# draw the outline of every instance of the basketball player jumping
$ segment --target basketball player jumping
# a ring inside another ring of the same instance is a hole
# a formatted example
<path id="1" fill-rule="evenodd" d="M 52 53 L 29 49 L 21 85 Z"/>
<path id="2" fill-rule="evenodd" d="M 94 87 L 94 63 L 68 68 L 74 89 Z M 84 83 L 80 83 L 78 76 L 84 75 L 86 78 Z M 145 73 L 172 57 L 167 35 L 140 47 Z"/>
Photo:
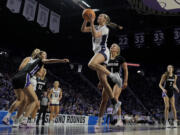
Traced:
<path id="1" fill-rule="evenodd" d="M 122 81 L 119 75 L 119 73 L 112 73 L 108 70 L 106 69 L 105 65 L 107 65 L 109 60 L 109 50 L 107 46 L 107 42 L 109 31 L 107 25 L 110 24 L 110 19 L 108 15 L 104 14 L 100 14 L 98 17 L 97 21 L 99 25 L 97 26 L 94 25 L 95 18 L 94 18 L 91 16 L 89 16 L 90 23 L 90 27 L 87 27 L 87 25 L 88 21 L 86 20 L 85 19 L 83 23 L 81 29 L 82 32 L 88 32 L 92 34 L 92 39 L 94 55 L 90 61 L 88 65 L 91 69 L 96 71 L 99 79 L 104 88 L 104 89 L 110 98 L 113 105 L 113 114 L 117 113 L 118 110 L 121 104 L 121 102 L 115 99 L 114 95 L 110 86 L 107 81 L 107 77 L 105 76 L 109 76 L 113 81 L 114 82 L 118 84 L 118 88 L 122 86 Z"/>

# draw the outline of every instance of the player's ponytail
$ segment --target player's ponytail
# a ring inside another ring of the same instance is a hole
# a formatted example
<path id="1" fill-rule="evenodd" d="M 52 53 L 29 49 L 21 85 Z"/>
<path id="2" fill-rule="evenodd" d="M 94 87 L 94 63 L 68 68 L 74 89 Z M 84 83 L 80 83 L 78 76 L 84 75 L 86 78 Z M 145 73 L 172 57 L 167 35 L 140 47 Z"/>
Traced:
<path id="1" fill-rule="evenodd" d="M 123 27 L 115 23 L 111 22 L 110 17 L 106 14 L 104 14 L 104 17 L 106 21 L 106 25 L 110 27 L 110 28 L 122 30 L 123 28 Z"/>

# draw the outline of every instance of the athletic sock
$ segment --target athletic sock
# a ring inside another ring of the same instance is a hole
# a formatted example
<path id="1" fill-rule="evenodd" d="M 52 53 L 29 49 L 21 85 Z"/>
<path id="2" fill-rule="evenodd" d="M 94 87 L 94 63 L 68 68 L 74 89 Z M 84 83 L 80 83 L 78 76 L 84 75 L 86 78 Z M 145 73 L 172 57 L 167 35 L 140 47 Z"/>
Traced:
<path id="1" fill-rule="evenodd" d="M 121 115 L 118 115 L 118 120 L 122 120 L 122 119 Z"/>
<path id="2" fill-rule="evenodd" d="M 28 120 L 28 117 L 23 117 L 23 120 L 26 121 Z"/>
<path id="3" fill-rule="evenodd" d="M 9 111 L 6 116 L 9 118 L 11 115 L 11 113 Z"/>
<path id="4" fill-rule="evenodd" d="M 31 118 L 31 123 L 34 123 L 35 121 L 35 119 Z"/>
<path id="5" fill-rule="evenodd" d="M 100 121 L 101 120 L 102 122 L 102 117 L 98 117 L 98 121 Z"/>
<path id="6" fill-rule="evenodd" d="M 117 102 L 113 97 L 111 100 L 111 102 L 114 106 Z"/>

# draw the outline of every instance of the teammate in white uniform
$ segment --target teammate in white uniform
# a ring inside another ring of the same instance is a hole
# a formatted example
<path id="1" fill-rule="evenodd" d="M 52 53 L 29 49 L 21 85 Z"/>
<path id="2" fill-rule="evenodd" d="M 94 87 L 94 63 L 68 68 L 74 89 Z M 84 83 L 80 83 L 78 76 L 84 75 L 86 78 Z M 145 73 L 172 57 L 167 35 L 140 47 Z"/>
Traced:
<path id="1" fill-rule="evenodd" d="M 99 79 L 104 88 L 105 92 L 107 93 L 111 100 L 111 102 L 113 105 L 113 114 L 116 114 L 121 104 L 121 102 L 120 102 L 114 98 L 114 93 L 113 95 L 112 89 L 108 83 L 106 75 L 107 76 L 109 76 L 113 81 L 113 82 L 117 83 L 120 88 L 122 84 L 122 81 L 119 75 L 119 73 L 112 73 L 108 70 L 107 70 L 105 65 L 107 65 L 109 60 L 109 56 L 110 56 L 109 50 L 107 46 L 107 41 L 109 33 L 109 29 L 107 27 L 108 24 L 110 24 L 110 19 L 108 15 L 104 14 L 101 14 L 98 16 L 97 23 L 100 25 L 96 26 L 94 24 L 95 18 L 94 18 L 91 16 L 89 16 L 90 23 L 90 27 L 87 27 L 87 23 L 88 23 L 85 19 L 82 25 L 81 30 L 83 32 L 90 32 L 92 35 L 93 49 L 94 53 L 95 53 L 93 57 L 90 61 L 88 65 L 89 67 L 97 72 Z"/>
<path id="2" fill-rule="evenodd" d="M 50 109 L 51 113 L 50 114 L 50 123 L 52 126 L 53 122 L 59 113 L 60 106 L 59 108 L 59 103 L 62 98 L 62 90 L 63 89 L 59 88 L 60 83 L 59 85 L 59 81 L 55 81 L 54 83 L 54 87 L 50 90 L 50 92 L 48 96 L 50 103 Z"/>

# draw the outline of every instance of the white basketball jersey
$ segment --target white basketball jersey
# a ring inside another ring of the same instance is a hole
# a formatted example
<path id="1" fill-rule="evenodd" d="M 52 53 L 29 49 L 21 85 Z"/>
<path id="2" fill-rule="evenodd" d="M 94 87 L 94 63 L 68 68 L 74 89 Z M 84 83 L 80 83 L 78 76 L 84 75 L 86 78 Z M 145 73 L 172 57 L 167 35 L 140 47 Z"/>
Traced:
<path id="1" fill-rule="evenodd" d="M 59 98 L 61 90 L 59 87 L 58 90 L 55 90 L 53 87 L 52 98 L 51 96 L 52 102 L 52 104 L 59 104 Z"/>
<path id="2" fill-rule="evenodd" d="M 96 38 L 92 37 L 93 50 L 95 54 L 96 53 L 98 52 L 96 51 L 100 51 L 102 47 L 105 47 L 106 49 L 107 45 L 107 41 L 109 33 L 109 30 L 107 26 L 105 25 L 103 26 L 94 26 L 96 27 L 96 31 L 99 32 L 103 33 L 102 34 L 102 36 L 98 38 Z"/>

